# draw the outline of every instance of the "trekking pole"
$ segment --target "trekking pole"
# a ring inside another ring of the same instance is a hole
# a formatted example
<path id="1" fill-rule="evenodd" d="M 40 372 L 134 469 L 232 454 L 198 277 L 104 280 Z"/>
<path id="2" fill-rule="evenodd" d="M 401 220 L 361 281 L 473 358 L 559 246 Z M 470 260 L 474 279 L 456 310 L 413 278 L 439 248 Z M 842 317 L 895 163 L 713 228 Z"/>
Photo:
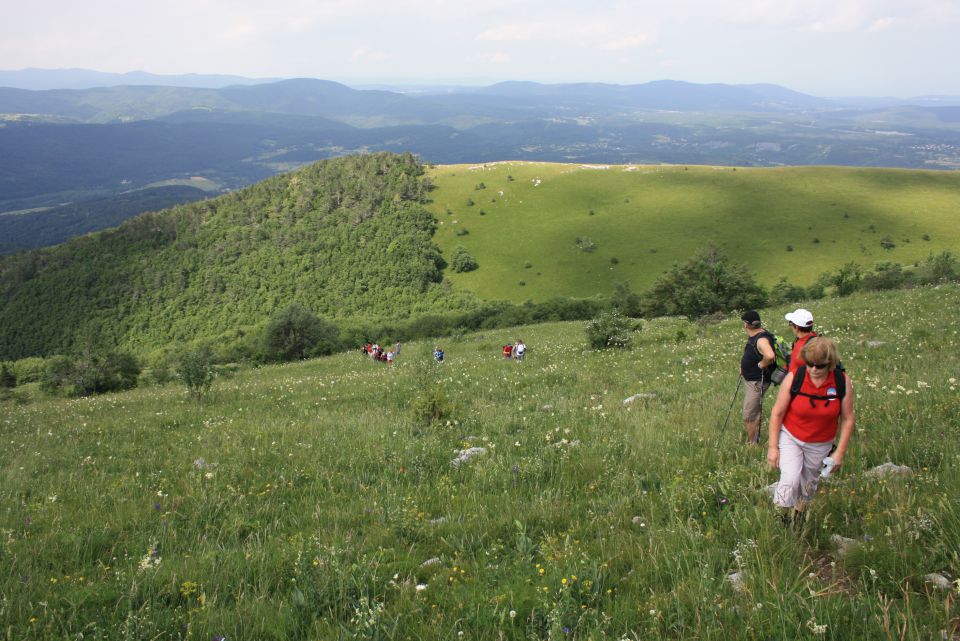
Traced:
<path id="1" fill-rule="evenodd" d="M 737 384 L 729 407 L 725 418 L 720 431 L 722 436 L 730 416 L 733 406 L 736 401 L 737 396 L 743 380 L 742 373 L 738 378 Z"/>
<path id="2" fill-rule="evenodd" d="M 761 440 L 761 435 L 763 420 L 763 399 L 765 392 L 764 385 L 763 370 L 761 370 L 760 389 L 760 399 L 759 406 L 760 412 L 759 416 L 757 433 L 753 441 L 755 444 L 759 444 Z"/>

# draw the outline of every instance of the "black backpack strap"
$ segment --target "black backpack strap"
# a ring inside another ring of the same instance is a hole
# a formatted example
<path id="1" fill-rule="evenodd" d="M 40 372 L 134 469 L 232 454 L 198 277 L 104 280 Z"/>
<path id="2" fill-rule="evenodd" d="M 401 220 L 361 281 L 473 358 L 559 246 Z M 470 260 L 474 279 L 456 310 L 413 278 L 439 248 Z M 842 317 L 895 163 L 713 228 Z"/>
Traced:
<path id="1" fill-rule="evenodd" d="M 795 371 L 793 380 L 790 389 L 791 399 L 796 397 L 799 393 L 804 381 L 806 373 L 806 365 L 802 365 Z"/>
<path id="2" fill-rule="evenodd" d="M 837 394 L 837 399 L 842 400 L 846 393 L 846 380 L 845 371 L 842 364 L 838 364 L 834 371 Z"/>

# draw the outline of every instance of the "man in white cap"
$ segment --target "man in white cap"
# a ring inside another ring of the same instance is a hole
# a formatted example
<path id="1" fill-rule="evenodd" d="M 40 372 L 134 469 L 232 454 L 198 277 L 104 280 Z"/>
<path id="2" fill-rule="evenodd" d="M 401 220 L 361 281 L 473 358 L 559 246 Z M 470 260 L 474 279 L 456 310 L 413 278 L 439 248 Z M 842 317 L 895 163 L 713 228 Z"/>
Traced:
<path id="1" fill-rule="evenodd" d="M 799 308 L 794 311 L 786 314 L 784 319 L 789 322 L 791 330 L 796 338 L 791 354 L 788 372 L 793 373 L 802 365 L 806 365 L 800 355 L 802 349 L 808 340 L 817 335 L 813 330 L 814 319 L 811 312 L 803 308 Z"/>

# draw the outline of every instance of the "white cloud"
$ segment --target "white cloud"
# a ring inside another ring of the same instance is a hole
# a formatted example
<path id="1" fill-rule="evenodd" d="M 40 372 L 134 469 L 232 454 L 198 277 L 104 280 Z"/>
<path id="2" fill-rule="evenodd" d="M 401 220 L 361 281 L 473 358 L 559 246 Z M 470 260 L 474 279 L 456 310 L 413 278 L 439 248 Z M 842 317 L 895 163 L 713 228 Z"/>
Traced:
<path id="1" fill-rule="evenodd" d="M 509 53 L 499 52 L 495 52 L 493 53 L 487 53 L 476 56 L 478 61 L 491 64 L 505 64 L 511 62 L 512 58 Z"/>
<path id="2" fill-rule="evenodd" d="M 608 51 L 615 51 L 640 48 L 654 43 L 654 37 L 649 34 L 639 34 L 635 35 L 627 36 L 604 43 L 601 48 Z"/>
<path id="3" fill-rule="evenodd" d="M 895 18 L 888 17 L 884 17 L 876 20 L 868 29 L 868 31 L 875 32 L 882 31 L 887 29 L 893 26 L 896 22 Z"/>
<path id="4" fill-rule="evenodd" d="M 351 58 L 356 61 L 369 61 L 376 62 L 388 60 L 391 58 L 390 54 L 380 51 L 371 49 L 367 47 L 359 47 L 353 51 Z"/>

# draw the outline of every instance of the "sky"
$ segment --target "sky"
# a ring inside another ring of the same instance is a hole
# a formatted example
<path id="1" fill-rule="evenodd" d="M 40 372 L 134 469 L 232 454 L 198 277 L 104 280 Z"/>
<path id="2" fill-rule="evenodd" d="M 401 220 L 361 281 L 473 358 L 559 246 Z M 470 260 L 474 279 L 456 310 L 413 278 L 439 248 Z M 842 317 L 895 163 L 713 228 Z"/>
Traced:
<path id="1" fill-rule="evenodd" d="M 817 96 L 883 96 L 960 95 L 960 0 L 484 0 L 169 0 L 143 3 L 126 0 L 46 0 L 5 7 L 0 25 L 0 69 L 45 68 L 81 68 L 112 72 L 231 74 L 254 78 L 317 77 L 353 85 L 486 84 L 501 81 L 642 83 L 661 79 L 730 84 L 772 83 Z"/>

